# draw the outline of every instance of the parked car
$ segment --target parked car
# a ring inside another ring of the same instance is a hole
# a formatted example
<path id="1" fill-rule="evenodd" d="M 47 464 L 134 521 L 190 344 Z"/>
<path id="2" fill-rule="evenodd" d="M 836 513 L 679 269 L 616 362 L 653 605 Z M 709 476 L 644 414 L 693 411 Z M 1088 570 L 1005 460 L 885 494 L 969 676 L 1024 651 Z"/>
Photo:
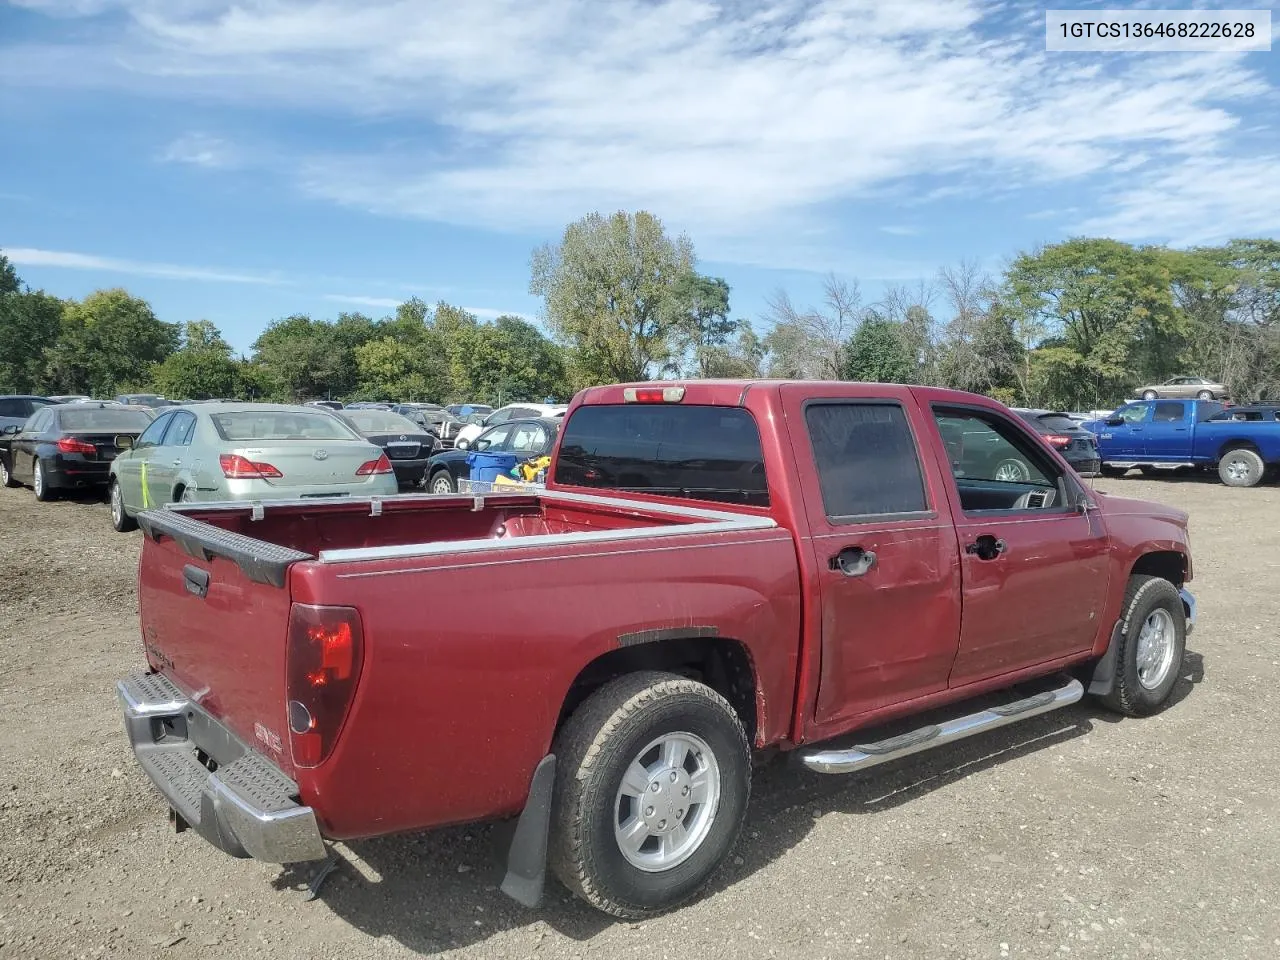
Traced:
<path id="1" fill-rule="evenodd" d="M 1280 421 L 1220 419 L 1226 409 L 1221 402 L 1193 400 L 1136 401 L 1121 407 L 1104 420 L 1085 425 L 1095 435 L 1104 473 L 1118 476 L 1137 466 L 1146 474 L 1189 468 L 1217 469 L 1222 482 L 1231 486 L 1254 486 L 1262 480 L 1269 466 L 1280 464 Z"/>
<path id="2" fill-rule="evenodd" d="M 1159 712 L 1180 679 L 1186 634 L 1195 620 L 1186 512 L 1091 491 L 1052 447 L 999 403 L 972 394 L 884 383 L 690 381 L 597 387 L 580 392 L 562 424 L 547 489 L 473 499 L 423 496 L 305 503 L 186 505 L 146 513 L 137 589 L 147 671 L 122 679 L 118 689 L 132 749 L 177 821 L 228 853 L 281 863 L 325 858 L 326 842 L 514 816 L 503 891 L 530 906 L 540 901 L 547 865 L 578 896 L 616 917 L 646 917 L 694 897 L 731 854 L 746 815 L 754 750 L 781 748 L 817 774 L 850 773 L 1056 709 L 1091 694 L 1131 717 Z M 990 433 L 1033 470 L 1021 482 L 951 472 L 939 426 L 946 420 L 960 436 Z M 875 728 L 925 712 L 916 729 L 890 736 Z M 444 597 L 425 624 L 421 604 Z"/>
<path id="3" fill-rule="evenodd" d="M 453 404 L 446 407 L 447 412 L 457 417 L 463 418 L 473 416 L 486 417 L 495 411 L 491 405 L 486 404 L 472 403 L 462 403 L 460 404 Z"/>
<path id="4" fill-rule="evenodd" d="M 1015 412 L 1038 433 L 1083 477 L 1092 477 L 1100 472 L 1100 463 L 1094 435 L 1080 426 L 1083 420 L 1078 421 L 1070 414 L 1054 411 L 1013 408 Z"/>
<path id="5" fill-rule="evenodd" d="M 43 407 L 56 404 L 51 398 L 31 395 L 2 395 L 0 399 L 0 428 L 11 426 L 20 426 L 26 422 L 35 411 Z"/>
<path id="6" fill-rule="evenodd" d="M 304 406 L 315 407 L 320 407 L 332 410 L 341 410 L 345 408 L 341 402 L 333 400 L 313 400 L 305 402 Z"/>
<path id="7" fill-rule="evenodd" d="M 1193 398 L 1203 400 L 1223 400 L 1230 394 L 1225 385 L 1201 377 L 1187 376 L 1173 377 L 1161 384 L 1138 387 L 1133 396 L 1146 400 L 1152 400 L 1160 398 Z"/>
<path id="8" fill-rule="evenodd" d="M 41 408 L 21 427 L 5 427 L 9 444 L 0 454 L 0 481 L 6 486 L 30 485 L 38 501 L 48 501 L 64 490 L 102 487 L 107 483 L 110 463 L 122 447 L 142 433 L 151 422 L 153 412 L 147 407 L 78 403 L 47 405 Z"/>
<path id="9" fill-rule="evenodd" d="M 153 408 L 172 406 L 173 402 L 160 395 L 154 394 L 140 393 L 138 394 L 124 394 L 114 397 L 116 401 L 122 404 L 147 406 Z"/>
<path id="10" fill-rule="evenodd" d="M 111 522 L 119 532 L 135 529 L 138 512 L 173 502 L 288 499 L 343 496 L 388 496 L 399 490 L 389 458 L 331 412 L 299 406 L 246 403 L 219 404 L 209 403 L 163 410 L 132 447 L 113 460 L 110 469 Z"/>
<path id="11" fill-rule="evenodd" d="M 535 419 L 510 421 L 485 429 L 467 449 L 452 449 L 436 453 L 428 462 L 426 488 L 437 495 L 458 492 L 459 481 L 471 478 L 468 459 L 473 452 L 510 453 L 521 459 L 530 459 L 549 455 L 558 434 L 560 419 L 548 417 Z"/>
<path id="12" fill-rule="evenodd" d="M 50 395 L 47 399 L 55 403 L 67 403 L 72 402 L 87 401 L 93 399 L 87 395 Z"/>
<path id="13" fill-rule="evenodd" d="M 360 409 L 333 413 L 369 441 L 382 448 L 390 461 L 399 484 L 417 485 L 423 482 L 429 457 L 439 448 L 439 438 L 412 421 L 391 411 Z"/>
<path id="14" fill-rule="evenodd" d="M 455 441 L 455 446 L 465 449 L 486 428 L 517 419 L 563 416 L 568 407 L 564 405 L 529 403 L 517 403 L 502 407 L 485 416 L 482 423 L 470 423 L 458 431 Z"/>

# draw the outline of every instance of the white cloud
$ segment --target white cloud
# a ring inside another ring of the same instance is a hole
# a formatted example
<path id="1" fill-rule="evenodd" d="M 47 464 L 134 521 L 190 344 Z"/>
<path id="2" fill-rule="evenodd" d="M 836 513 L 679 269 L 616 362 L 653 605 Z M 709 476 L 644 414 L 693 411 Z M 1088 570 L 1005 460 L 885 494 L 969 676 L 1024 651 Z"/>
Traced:
<path id="1" fill-rule="evenodd" d="M 169 143 L 159 157 L 162 162 L 184 163 L 211 169 L 229 168 L 238 164 L 239 158 L 236 150 L 225 140 L 198 132 L 184 135 Z"/>
<path id="2" fill-rule="evenodd" d="M 0 247 L 0 251 L 14 264 L 21 265 L 98 271 L 112 273 L 173 279 L 231 283 L 260 284 L 279 284 L 287 282 L 275 275 L 234 272 L 213 268 L 187 266 L 145 261 L 140 261 L 73 252 L 14 247 Z"/>
<path id="3" fill-rule="evenodd" d="M 1246 110 L 1275 92 L 1247 57 L 1224 55 L 1092 57 L 1044 53 L 1043 20 L 986 0 L 610 0 L 468 0 L 273 0 L 269 4 L 208 0 L 116 0 L 130 24 L 82 46 L 0 47 L 0 82 L 109 85 L 137 92 L 386 120 L 386 137 L 340 150 L 296 151 L 284 161 L 312 195 L 384 214 L 510 229 L 552 230 L 589 210 L 648 207 L 697 237 L 703 255 L 776 261 L 815 223 L 832 223 L 831 204 L 885 196 L 907 205 L 928 197 L 1012 192 L 1032 184 L 1102 192 L 1171 175 L 1196 156 L 1228 155 Z M 108 1 L 72 0 L 72 6 L 100 8 Z M 1017 33 L 993 40 L 1012 21 Z"/>
<path id="4" fill-rule="evenodd" d="M 887 225 L 879 228 L 881 232 L 896 236 L 918 236 L 921 231 L 914 227 L 902 225 Z"/>
<path id="5" fill-rule="evenodd" d="M 400 299 L 355 295 L 331 294 L 324 294 L 324 300 L 355 305 L 393 309 L 400 306 L 404 301 Z"/>

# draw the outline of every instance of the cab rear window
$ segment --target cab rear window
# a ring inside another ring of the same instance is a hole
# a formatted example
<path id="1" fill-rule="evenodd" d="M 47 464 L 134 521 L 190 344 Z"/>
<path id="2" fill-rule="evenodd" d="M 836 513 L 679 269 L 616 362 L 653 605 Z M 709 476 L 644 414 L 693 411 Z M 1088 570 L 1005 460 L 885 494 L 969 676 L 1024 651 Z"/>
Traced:
<path id="1" fill-rule="evenodd" d="M 769 501 L 759 430 L 748 411 L 734 407 L 664 404 L 624 404 L 580 406 L 565 426 L 553 481 L 559 484 L 634 492 L 717 502 L 767 506 Z"/>

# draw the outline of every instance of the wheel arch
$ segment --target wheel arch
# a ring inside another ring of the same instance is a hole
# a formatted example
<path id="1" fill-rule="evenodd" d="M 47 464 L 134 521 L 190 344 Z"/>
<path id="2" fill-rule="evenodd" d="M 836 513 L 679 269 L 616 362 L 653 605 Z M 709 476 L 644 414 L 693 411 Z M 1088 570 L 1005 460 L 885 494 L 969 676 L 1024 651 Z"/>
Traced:
<path id="1" fill-rule="evenodd" d="M 1236 437 L 1222 442 L 1218 450 L 1217 459 L 1220 460 L 1233 450 L 1242 449 L 1246 449 L 1258 454 L 1261 458 L 1262 452 L 1256 442 L 1248 438 L 1242 437 Z"/>
<path id="2" fill-rule="evenodd" d="M 1180 588 L 1189 579 L 1190 569 L 1189 557 L 1181 551 L 1164 549 L 1153 549 L 1138 555 L 1127 574 L 1130 578 L 1136 575 L 1147 575 L 1165 579 Z"/>
<path id="3" fill-rule="evenodd" d="M 571 683 L 563 699 L 556 725 L 557 733 L 574 710 L 596 690 L 612 680 L 630 673 L 652 670 L 669 672 L 705 683 L 728 701 L 741 721 L 749 743 L 756 744 L 758 731 L 763 727 L 765 705 L 758 682 L 754 661 L 746 644 L 738 640 L 715 635 L 661 637 L 662 631 L 654 631 L 656 638 L 633 641 L 599 655 L 584 666 Z"/>

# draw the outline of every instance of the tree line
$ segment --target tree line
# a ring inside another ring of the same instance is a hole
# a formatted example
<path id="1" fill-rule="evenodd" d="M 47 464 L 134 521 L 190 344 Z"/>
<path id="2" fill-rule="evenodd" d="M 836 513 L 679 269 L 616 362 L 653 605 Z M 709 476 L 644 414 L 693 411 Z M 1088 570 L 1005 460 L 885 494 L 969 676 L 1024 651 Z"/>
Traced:
<path id="1" fill-rule="evenodd" d="M 501 402 L 567 398 L 585 385 L 665 377 L 784 377 L 922 383 L 985 393 L 1010 404 L 1067 409 L 1113 407 L 1138 385 L 1188 373 L 1225 382 L 1239 400 L 1280 398 L 1280 241 L 1250 238 L 1186 250 L 1081 237 L 1019 253 L 996 275 L 964 261 L 920 282 L 890 286 L 876 301 L 865 303 L 857 281 L 829 277 L 820 304 L 802 307 L 778 291 L 757 325 L 731 315 L 727 282 L 700 273 L 690 238 L 669 235 L 658 218 L 645 212 L 586 216 L 532 255 L 530 291 L 543 299 L 545 330 L 516 315 L 485 322 L 457 306 L 410 299 L 382 319 L 348 312 L 329 320 L 296 315 L 271 321 L 246 355 L 236 355 L 214 324 L 203 320 L 174 324 L 159 320 L 145 301 L 116 288 L 69 302 L 26 288 L 0 255 L 0 391 L 110 395 L 151 389 L 173 398 L 248 397 L 288 401 L 316 398 Z"/>

